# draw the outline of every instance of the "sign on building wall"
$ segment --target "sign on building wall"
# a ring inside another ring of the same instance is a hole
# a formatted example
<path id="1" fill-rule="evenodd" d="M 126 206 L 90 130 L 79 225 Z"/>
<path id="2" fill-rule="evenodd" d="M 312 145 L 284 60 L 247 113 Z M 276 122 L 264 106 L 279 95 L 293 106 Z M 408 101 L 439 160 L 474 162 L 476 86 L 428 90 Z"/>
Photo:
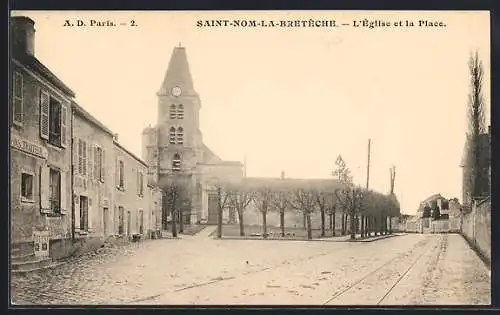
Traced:
<path id="1" fill-rule="evenodd" d="M 39 145 L 27 140 L 20 137 L 12 134 L 11 137 L 11 145 L 12 147 L 29 154 L 34 155 L 41 158 L 46 159 L 48 158 L 48 153 L 47 149 L 42 146 Z"/>

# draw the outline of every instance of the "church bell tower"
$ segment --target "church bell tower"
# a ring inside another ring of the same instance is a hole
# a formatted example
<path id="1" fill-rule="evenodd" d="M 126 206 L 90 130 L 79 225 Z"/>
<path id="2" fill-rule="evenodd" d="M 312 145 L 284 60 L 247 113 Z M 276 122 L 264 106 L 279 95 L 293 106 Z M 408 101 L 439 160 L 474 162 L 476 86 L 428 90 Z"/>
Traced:
<path id="1" fill-rule="evenodd" d="M 195 90 L 187 58 L 186 47 L 174 47 L 164 79 L 157 94 L 158 100 L 158 114 L 156 126 L 143 129 L 143 158 L 150 166 L 149 173 L 149 181 L 161 186 L 162 178 L 169 175 L 178 174 L 189 176 L 193 174 L 202 154 L 202 136 L 199 126 L 199 113 L 201 106 L 200 98 Z"/>

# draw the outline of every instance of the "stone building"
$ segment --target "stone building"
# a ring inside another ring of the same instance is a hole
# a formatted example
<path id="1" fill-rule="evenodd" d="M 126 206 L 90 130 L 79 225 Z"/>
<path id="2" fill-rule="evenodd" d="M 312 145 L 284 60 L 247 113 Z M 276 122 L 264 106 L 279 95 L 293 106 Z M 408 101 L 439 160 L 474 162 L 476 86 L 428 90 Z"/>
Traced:
<path id="1" fill-rule="evenodd" d="M 150 227 L 148 226 L 150 209 L 148 194 L 148 186 L 146 180 L 147 164 L 122 146 L 116 140 L 112 142 L 114 146 L 113 150 L 115 173 L 114 204 L 113 219 L 114 224 L 113 228 L 114 234 L 130 236 L 134 234 L 146 234 Z"/>
<path id="2" fill-rule="evenodd" d="M 143 144 L 142 157 L 149 166 L 148 173 L 148 182 L 162 187 L 164 191 L 171 182 L 177 180 L 185 182 L 190 192 L 190 202 L 191 206 L 188 211 L 184 212 L 186 223 L 196 223 L 201 221 L 216 222 L 217 210 L 213 207 L 209 207 L 209 199 L 218 181 L 222 179 L 240 181 L 243 177 L 243 164 L 236 161 L 225 161 L 212 152 L 203 142 L 202 132 L 199 128 L 199 114 L 201 107 L 200 97 L 195 90 L 189 67 L 185 47 L 175 47 L 172 54 L 165 77 L 157 94 L 158 100 L 158 119 L 156 125 L 143 130 Z"/>
<path id="3" fill-rule="evenodd" d="M 35 34 L 34 21 L 26 17 L 12 17 L 11 22 L 11 44 L 12 50 L 10 75 L 12 92 L 11 96 L 10 129 L 11 137 L 10 150 L 11 154 L 10 158 L 11 240 L 13 244 L 33 241 L 33 230 L 48 230 L 52 242 L 71 238 L 71 174 L 70 169 L 71 161 L 71 102 L 76 94 L 68 87 L 40 61 L 36 58 L 34 48 Z"/>
<path id="4" fill-rule="evenodd" d="M 114 169 L 114 146 L 113 139 L 115 134 L 75 102 L 73 102 L 73 119 L 72 130 L 73 156 L 72 160 L 73 170 L 73 190 L 75 214 L 75 232 L 77 236 L 100 237 L 114 235 L 114 230 L 112 224 L 113 197 L 115 180 L 114 173 L 109 171 Z"/>

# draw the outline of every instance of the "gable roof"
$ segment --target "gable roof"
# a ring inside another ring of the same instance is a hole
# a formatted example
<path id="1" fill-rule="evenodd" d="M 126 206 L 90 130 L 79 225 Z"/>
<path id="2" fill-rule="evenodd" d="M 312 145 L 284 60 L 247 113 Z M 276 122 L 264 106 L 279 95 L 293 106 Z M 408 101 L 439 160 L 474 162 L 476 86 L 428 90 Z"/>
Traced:
<path id="1" fill-rule="evenodd" d="M 19 54 L 12 58 L 17 61 L 28 69 L 40 75 L 52 84 L 63 92 L 70 97 L 75 97 L 75 93 L 61 80 L 48 68 L 40 61 L 35 57 L 30 55 L 24 54 Z"/>

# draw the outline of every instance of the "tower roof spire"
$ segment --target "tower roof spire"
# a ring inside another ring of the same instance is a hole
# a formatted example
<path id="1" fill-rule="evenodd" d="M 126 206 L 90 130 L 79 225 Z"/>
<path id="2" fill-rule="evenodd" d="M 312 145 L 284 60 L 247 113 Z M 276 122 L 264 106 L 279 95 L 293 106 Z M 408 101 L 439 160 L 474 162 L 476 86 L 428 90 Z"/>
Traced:
<path id="1" fill-rule="evenodd" d="M 176 87 L 180 87 L 182 95 L 191 95 L 196 94 L 193 83 L 189 67 L 189 64 L 187 59 L 186 48 L 181 46 L 180 41 L 178 47 L 174 47 L 168 66 L 163 82 L 160 89 L 159 94 L 166 95 L 170 95 L 172 88 Z"/>

